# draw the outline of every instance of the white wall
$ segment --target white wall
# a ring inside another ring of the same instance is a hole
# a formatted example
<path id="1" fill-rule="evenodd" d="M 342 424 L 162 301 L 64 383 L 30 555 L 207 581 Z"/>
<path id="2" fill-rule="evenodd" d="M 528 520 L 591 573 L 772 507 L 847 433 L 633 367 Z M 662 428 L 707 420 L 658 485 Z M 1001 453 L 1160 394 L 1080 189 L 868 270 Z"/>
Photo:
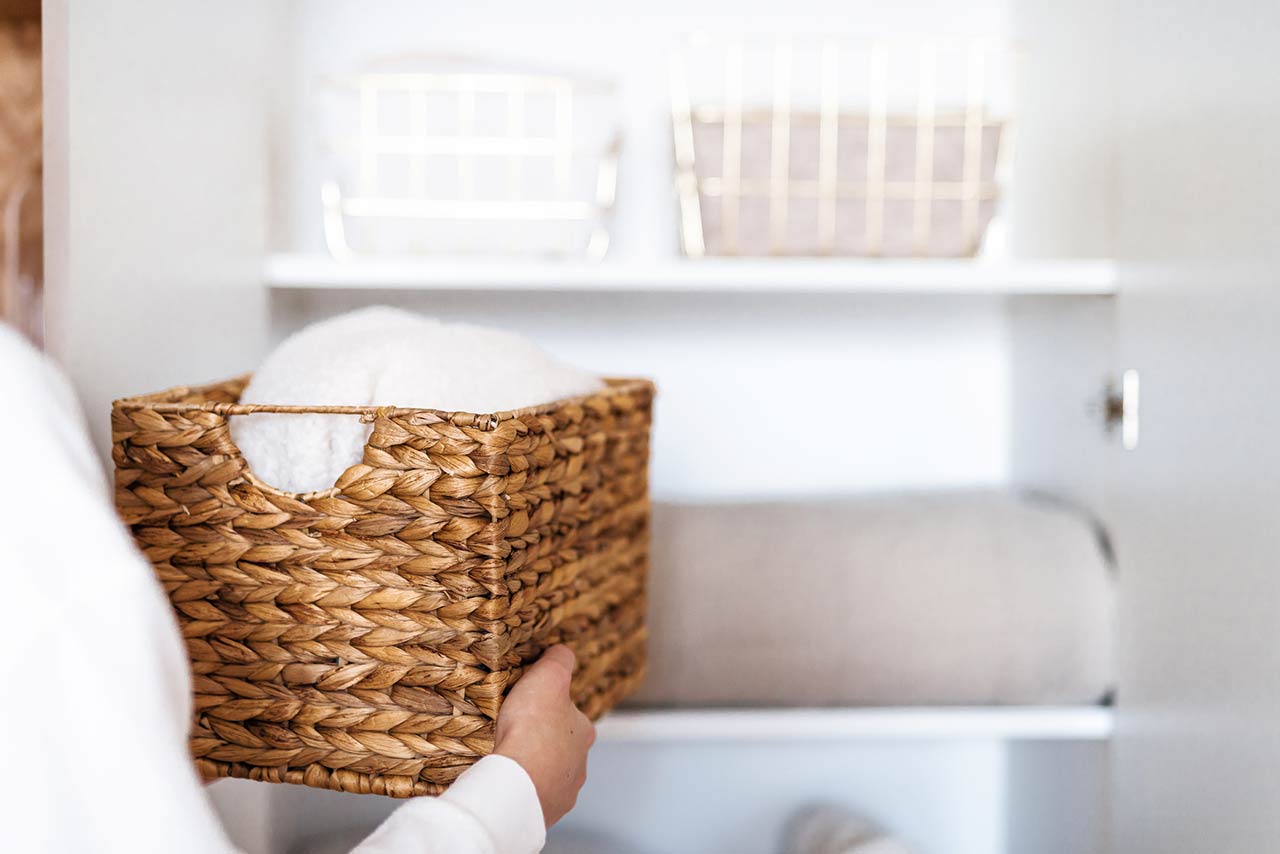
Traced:
<path id="1" fill-rule="evenodd" d="M 561 357 L 609 374 L 653 376 L 660 386 L 654 427 L 653 488 L 658 497 L 704 498 L 812 494 L 1001 483 L 1007 456 L 1007 384 L 1003 319 L 999 303 L 973 298 L 914 298 L 719 296 L 440 294 L 421 296 L 324 293 L 275 301 L 276 315 L 291 324 L 382 298 L 442 316 L 495 324 L 529 333 Z"/>
<path id="2" fill-rule="evenodd" d="M 1129 2 L 1120 9 L 1115 38 L 1120 154 L 1117 246 L 1122 267 L 1118 320 L 1121 365 L 1141 371 L 1141 437 L 1136 452 L 1115 452 L 1109 464 L 1121 585 L 1120 702 L 1116 754 L 1118 853 L 1276 851 L 1280 834 L 1280 575 L 1278 571 L 1280 492 L 1280 416 L 1275 383 L 1280 312 L 1280 176 L 1275 163 L 1280 121 L 1276 84 L 1280 5 L 1240 0 L 1215 4 L 1176 2 Z"/>
<path id="3" fill-rule="evenodd" d="M 1110 91 L 1115 81 L 1115 58 L 1127 49 L 1123 46 L 1114 54 L 1107 42 L 1116 8 L 1125 4 L 1109 0 L 1010 0 L 1011 32 L 1021 55 L 1018 82 L 1018 112 L 1015 129 L 1016 165 L 1011 196 L 1013 247 L 1017 255 L 1032 257 L 1079 256 L 1109 257 L 1112 253 L 1113 213 L 1116 203 Z"/>
<path id="4" fill-rule="evenodd" d="M 144 0 L 73 4 L 59 0 L 46 4 L 46 166 L 47 348 L 68 369 L 81 397 L 97 444 L 105 451 L 109 433 L 109 403 L 117 397 L 228 376 L 253 366 L 266 341 L 266 300 L 257 277 L 266 234 L 267 112 L 264 108 L 276 20 L 271 5 L 248 0 L 210 5 Z"/>

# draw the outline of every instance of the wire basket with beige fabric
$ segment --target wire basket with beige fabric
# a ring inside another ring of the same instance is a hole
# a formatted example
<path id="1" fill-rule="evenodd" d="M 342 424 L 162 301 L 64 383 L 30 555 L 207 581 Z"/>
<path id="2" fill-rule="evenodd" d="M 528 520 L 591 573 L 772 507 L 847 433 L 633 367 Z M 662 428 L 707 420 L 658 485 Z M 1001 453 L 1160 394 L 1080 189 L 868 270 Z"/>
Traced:
<path id="1" fill-rule="evenodd" d="M 954 257 L 977 255 L 995 214 L 1010 153 L 1011 51 L 985 41 L 931 41 L 902 45 L 880 42 L 862 45 L 696 44 L 671 59 L 671 89 L 676 177 L 682 248 L 686 255 L 816 255 Z"/>
<path id="2" fill-rule="evenodd" d="M 115 402 L 112 421 L 117 506 L 173 603 L 189 651 L 196 697 L 191 749 L 205 778 L 230 776 L 400 797 L 436 793 L 493 746 L 494 724 L 504 694 L 544 648 L 563 641 L 578 653 L 572 696 L 590 718 L 603 714 L 637 685 L 644 671 L 649 509 L 647 471 L 652 384 L 642 380 L 613 380 L 599 393 L 509 412 L 474 414 L 390 407 L 304 407 L 237 404 L 247 377 L 198 388 L 184 388 Z M 362 463 L 349 468 L 331 489 L 305 494 L 284 493 L 258 480 L 231 439 L 227 419 L 262 412 L 347 414 L 373 423 Z"/>

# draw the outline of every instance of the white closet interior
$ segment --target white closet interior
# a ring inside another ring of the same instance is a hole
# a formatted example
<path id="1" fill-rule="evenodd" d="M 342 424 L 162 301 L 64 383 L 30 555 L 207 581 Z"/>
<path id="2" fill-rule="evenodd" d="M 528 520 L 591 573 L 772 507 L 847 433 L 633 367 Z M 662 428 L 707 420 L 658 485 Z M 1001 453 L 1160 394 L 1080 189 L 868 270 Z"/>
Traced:
<path id="1" fill-rule="evenodd" d="M 1067 4 L 1022 0 L 880 3 L 655 0 L 629 7 L 583 2 L 427 4 L 397 0 L 364 5 L 325 0 L 197 5 L 135 0 L 102 6 L 46 2 L 48 343 L 78 381 L 98 444 L 107 443 L 106 405 L 116 396 L 247 371 L 282 336 L 315 319 L 374 301 L 519 330 L 567 360 L 608 374 L 651 376 L 658 384 L 651 482 L 655 499 L 705 502 L 982 487 L 1037 491 L 1071 499 L 1110 524 L 1115 472 L 1125 464 L 1117 435 L 1104 427 L 1105 391 L 1119 376 L 1117 325 L 1133 258 L 1158 251 L 1117 195 L 1122 169 L 1142 175 L 1140 147 L 1109 91 L 1125 65 L 1108 35 L 1136 36 L 1141 12 L 1098 0 Z M 742 36 L 977 35 L 1007 40 L 1022 50 L 1016 100 L 1017 150 L 1006 211 L 1008 255 L 974 261 L 684 260 L 678 256 L 664 57 L 691 31 L 723 32 L 729 24 Z M 1123 738 L 1126 683 L 1121 675 L 1118 729 L 1110 707 L 625 711 L 603 721 L 587 788 L 565 829 L 613 834 L 640 852 L 768 852 L 793 809 L 819 800 L 856 804 L 926 851 L 947 854 L 1080 854 L 1140 851 L 1112 845 L 1114 738 Z M 618 83 L 625 138 L 609 255 L 601 263 L 331 260 L 324 254 L 318 189 L 321 173 L 308 118 L 314 81 L 372 57 L 422 51 L 521 59 L 611 77 Z M 227 780 L 210 789 L 239 843 L 252 852 L 286 852 L 304 837 L 371 826 L 393 802 Z M 840 426 L 840 452 L 777 453 L 781 436 L 805 422 Z"/>

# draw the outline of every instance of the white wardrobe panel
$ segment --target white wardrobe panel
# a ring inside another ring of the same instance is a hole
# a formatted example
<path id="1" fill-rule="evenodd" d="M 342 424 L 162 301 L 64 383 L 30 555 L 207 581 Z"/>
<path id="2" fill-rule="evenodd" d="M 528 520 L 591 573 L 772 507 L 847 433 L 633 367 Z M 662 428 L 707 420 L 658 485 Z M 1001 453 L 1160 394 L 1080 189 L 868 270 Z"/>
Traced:
<path id="1" fill-rule="evenodd" d="M 1008 301 L 1010 409 L 1009 448 L 1010 483 L 1018 489 L 1042 493 L 1073 502 L 1105 522 L 1105 474 L 1110 448 L 1119 441 L 1115 427 L 1107 427 L 1103 405 L 1109 384 L 1116 382 L 1114 362 L 1114 299 L 1091 297 L 1034 298 L 1017 296 Z"/>
<path id="2" fill-rule="evenodd" d="M 251 368 L 265 345 L 266 303 L 259 279 L 266 229 L 268 84 L 271 79 L 278 7 L 253 0 L 205 4 L 139 0 L 77 4 L 56 0 L 45 4 L 46 137 L 47 348 L 72 374 L 98 447 L 105 451 L 109 433 L 108 412 L 112 398 L 232 375 Z"/>
<path id="3" fill-rule="evenodd" d="M 1275 164 L 1280 122 L 1275 45 L 1280 41 L 1280 5 L 1239 0 L 1209 6 L 1192 0 L 1124 3 L 1119 10 L 1116 35 L 1120 183 L 1117 239 L 1121 268 L 1118 327 L 1121 366 L 1140 370 L 1140 442 L 1135 452 L 1112 451 L 1110 489 L 1121 584 L 1121 670 L 1116 761 L 1116 852 L 1270 852 L 1280 840 L 1280 572 L 1276 572 L 1280 544 L 1280 407 L 1275 378 L 1280 359 L 1280 173 Z"/>
<path id="4" fill-rule="evenodd" d="M 1001 743 L 977 739 L 948 741 L 857 741 L 790 743 L 736 743 L 602 744 L 593 754 L 590 777 L 577 808 L 551 838 L 567 842 L 579 836 L 602 841 L 585 850 L 631 854 L 775 854 L 787 825 L 801 809 L 822 803 L 854 807 L 893 831 L 916 852 L 933 854 L 1098 854 L 1104 843 L 1105 787 L 1097 784 L 1105 768 L 1106 745 L 1098 743 Z"/>
<path id="5" fill-rule="evenodd" d="M 1015 154 L 1008 209 L 1013 253 L 1019 257 L 1108 256 L 1112 252 L 1114 199 L 1110 189 L 1114 180 L 1107 92 L 1113 75 L 1113 57 L 1104 47 L 1103 35 L 1109 30 L 1117 0 L 1010 0 L 1011 39 L 1019 52 L 1016 113 L 1013 134 Z"/>

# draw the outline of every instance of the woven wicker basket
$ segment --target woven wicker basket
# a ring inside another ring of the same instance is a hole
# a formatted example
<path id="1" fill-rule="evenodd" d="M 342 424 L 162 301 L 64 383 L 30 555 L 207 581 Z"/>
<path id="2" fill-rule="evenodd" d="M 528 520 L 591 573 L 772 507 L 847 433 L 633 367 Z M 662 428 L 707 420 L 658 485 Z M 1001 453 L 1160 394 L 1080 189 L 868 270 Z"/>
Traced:
<path id="1" fill-rule="evenodd" d="M 638 685 L 645 663 L 645 582 L 648 560 L 647 457 L 653 385 L 643 380 L 614 380 L 599 394 L 511 412 L 481 415 L 399 408 L 237 405 L 247 377 L 200 388 L 184 388 L 115 402 L 112 417 L 117 505 L 172 601 L 190 652 L 196 696 L 191 750 L 204 777 L 230 776 L 400 797 L 437 793 L 493 746 L 493 723 L 505 692 L 546 646 L 564 641 L 578 652 L 573 698 L 594 719 Z M 229 436 L 228 417 L 258 412 L 350 413 L 374 424 L 362 463 L 347 470 L 333 489 L 309 494 L 284 493 L 257 480 Z"/>

